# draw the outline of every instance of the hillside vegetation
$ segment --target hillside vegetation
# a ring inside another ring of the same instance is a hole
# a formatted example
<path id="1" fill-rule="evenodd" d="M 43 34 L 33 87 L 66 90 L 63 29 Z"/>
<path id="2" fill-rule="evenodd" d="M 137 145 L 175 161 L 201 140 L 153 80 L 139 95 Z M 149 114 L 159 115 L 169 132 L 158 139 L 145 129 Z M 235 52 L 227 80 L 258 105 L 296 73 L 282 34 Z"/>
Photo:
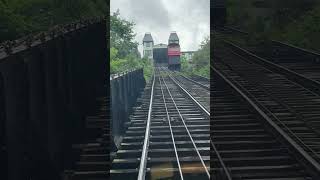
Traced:
<path id="1" fill-rule="evenodd" d="M 69 23 L 81 19 L 89 18 L 107 15 L 109 11 L 107 0 L 0 0 L 0 43 L 9 40 L 13 40 L 30 34 L 48 30 L 51 26 Z M 118 73 L 133 69 L 152 66 L 149 62 L 144 59 L 140 59 L 140 55 L 137 49 L 137 43 L 133 41 L 135 35 L 133 31 L 134 23 L 125 20 L 120 18 L 120 13 L 117 12 L 110 16 L 110 53 L 111 73 Z M 147 78 L 150 76 L 151 72 L 150 68 L 144 70 Z"/>
<path id="2" fill-rule="evenodd" d="M 181 58 L 181 71 L 186 74 L 189 75 L 195 74 L 209 78 L 210 78 L 210 38 L 208 37 L 206 37 L 202 42 L 198 51 L 196 51 L 190 63 L 186 61 L 186 59 L 182 57 Z"/>
<path id="3" fill-rule="evenodd" d="M 46 31 L 50 27 L 54 25 L 67 23 L 83 18 L 99 16 L 106 15 L 109 8 L 106 0 L 0 0 L 0 42 L 7 40 L 13 40 L 31 33 L 35 33 L 41 31 Z"/>
<path id="4" fill-rule="evenodd" d="M 138 50 L 138 42 L 134 41 L 135 34 L 134 30 L 135 23 L 127 20 L 120 17 L 120 13 L 121 12 L 117 11 L 110 16 L 110 73 L 113 74 L 123 72 L 130 70 L 139 68 L 143 68 L 145 78 L 148 82 L 152 76 L 153 68 L 151 61 L 145 58 L 141 58 L 141 56 Z"/>
<path id="5" fill-rule="evenodd" d="M 277 0 L 259 1 L 264 2 L 259 5 L 257 0 L 240 1 L 236 0 L 228 0 L 228 24 L 237 26 L 253 35 L 257 39 L 274 39 L 290 43 L 291 44 L 310 49 L 320 50 L 320 42 L 319 44 L 320 36 L 320 2 L 316 0 Z"/>

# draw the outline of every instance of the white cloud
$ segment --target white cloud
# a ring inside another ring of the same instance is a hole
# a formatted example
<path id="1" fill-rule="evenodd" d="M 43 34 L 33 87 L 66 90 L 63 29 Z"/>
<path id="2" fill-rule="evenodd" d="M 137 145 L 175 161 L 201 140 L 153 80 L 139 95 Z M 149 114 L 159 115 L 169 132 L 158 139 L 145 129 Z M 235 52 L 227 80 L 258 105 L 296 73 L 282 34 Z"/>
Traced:
<path id="1" fill-rule="evenodd" d="M 120 16 L 128 20 L 134 21 L 136 25 L 134 30 L 137 34 L 135 40 L 141 44 L 145 32 L 151 32 L 153 38 L 156 44 L 161 43 L 167 43 L 168 38 L 171 31 L 176 31 L 180 39 L 181 51 L 192 50 L 197 50 L 201 42 L 205 36 L 209 36 L 210 32 L 210 0 L 159 0 L 111 0 L 111 13 L 114 12 L 118 9 L 120 10 Z M 142 51 L 142 46 L 140 45 L 138 50 Z"/>

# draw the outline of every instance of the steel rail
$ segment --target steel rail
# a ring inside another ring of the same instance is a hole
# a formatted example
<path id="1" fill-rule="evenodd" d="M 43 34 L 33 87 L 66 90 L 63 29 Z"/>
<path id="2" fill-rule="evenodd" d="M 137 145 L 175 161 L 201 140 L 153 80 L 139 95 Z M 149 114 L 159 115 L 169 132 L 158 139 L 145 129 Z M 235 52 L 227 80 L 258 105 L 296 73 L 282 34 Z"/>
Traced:
<path id="1" fill-rule="evenodd" d="M 248 32 L 242 31 L 235 28 L 229 26 L 225 26 L 224 29 L 231 30 L 231 31 L 239 33 L 245 35 L 250 35 Z"/>
<path id="2" fill-rule="evenodd" d="M 270 41 L 276 44 L 291 48 L 292 49 L 299 51 L 305 53 L 303 54 L 312 55 L 318 57 L 320 57 L 320 52 L 317 52 L 315 51 L 302 48 L 288 43 L 282 42 L 276 40 L 272 40 Z"/>
<path id="3" fill-rule="evenodd" d="M 179 108 L 178 108 L 174 99 L 165 81 L 163 80 L 171 99 L 172 99 L 172 100 L 177 111 L 187 132 L 189 137 L 190 137 L 192 143 L 197 153 L 197 154 L 199 157 L 203 167 L 204 167 L 205 170 L 209 179 L 210 179 L 210 174 L 205 164 L 203 159 L 202 158 L 198 149 L 187 126 L 185 123 L 184 119 L 180 112 Z M 163 79 L 163 76 L 162 78 Z"/>
<path id="4" fill-rule="evenodd" d="M 206 108 L 197 101 L 188 91 L 184 88 L 173 78 L 172 77 L 170 74 L 169 76 L 175 83 L 176 84 L 181 88 L 179 89 L 182 89 L 194 102 L 195 103 L 196 103 L 199 108 L 200 106 L 200 109 L 206 113 L 206 116 L 207 114 L 210 118 L 210 113 L 207 109 L 206 111 Z"/>
<path id="5" fill-rule="evenodd" d="M 223 76 L 225 75 L 217 69 L 215 67 L 211 66 L 212 70 L 217 73 L 220 77 L 243 97 L 249 104 L 253 106 L 253 107 L 270 126 L 279 133 L 280 136 L 283 137 L 286 142 L 297 151 L 296 153 L 302 157 L 312 166 L 315 171 L 319 174 L 320 170 L 320 164 L 303 149 L 303 147 L 297 143 L 281 128 L 265 113 L 261 107 L 265 110 L 268 111 L 264 106 L 259 103 L 259 102 L 255 97 L 251 97 L 252 99 L 243 92 L 243 90 L 246 91 L 244 88 L 239 85 L 239 84 L 235 85 L 235 83 L 230 81 L 227 77 Z M 272 114 L 272 115 L 278 122 L 283 123 L 279 120 Z M 284 125 L 284 126 L 290 133 L 290 129 L 289 129 Z M 240 89 L 236 86 L 240 86 L 241 89 Z M 308 145 L 307 148 L 309 148 Z M 259 105 L 261 106 L 260 108 Z"/>
<path id="6" fill-rule="evenodd" d="M 148 152 L 149 146 L 150 128 L 151 115 L 152 111 L 153 97 L 154 92 L 155 78 L 155 72 L 153 75 L 153 81 L 151 90 L 150 101 L 148 113 L 147 123 L 145 135 L 143 147 L 140 164 L 139 168 L 138 179 L 139 180 L 144 180 L 145 178 L 147 162 Z"/>
<path id="7" fill-rule="evenodd" d="M 217 150 L 216 146 L 212 140 L 210 136 L 210 142 L 213 149 L 215 153 L 216 154 L 219 161 L 222 167 L 223 171 L 224 171 L 226 176 L 227 176 L 227 180 L 232 180 L 231 173 L 230 175 L 229 171 L 226 166 L 219 152 L 218 153 L 218 148 Z"/>
<path id="8" fill-rule="evenodd" d="M 206 80 L 210 81 L 210 78 L 205 77 L 201 75 L 194 75 L 194 76 L 202 78 Z"/>
<path id="9" fill-rule="evenodd" d="M 243 58 L 247 61 L 255 62 L 255 63 L 260 65 L 265 69 L 266 69 L 274 73 L 277 73 L 282 75 L 292 82 L 296 84 L 310 92 L 316 95 L 320 96 L 320 82 L 316 81 L 301 74 L 291 70 L 285 67 L 272 62 L 254 54 L 244 49 L 229 41 L 224 40 L 225 44 L 232 48 L 232 51 L 234 54 Z M 242 52 L 244 55 L 239 54 L 239 51 Z M 245 55 L 250 57 L 245 57 L 243 56 Z M 235 50 L 239 50 L 236 53 Z"/>
<path id="10" fill-rule="evenodd" d="M 210 89 L 207 85 L 201 86 L 201 83 L 200 85 L 195 81 L 189 78 L 182 76 L 184 75 L 179 74 L 179 76 L 175 77 L 178 82 L 183 86 L 186 87 L 187 90 L 198 102 L 202 104 L 203 102 L 203 106 L 209 111 L 210 107 L 210 100 L 209 102 L 210 96 Z M 190 87 L 190 88 L 187 87 L 191 86 Z M 174 72 L 173 74 L 175 74 Z"/>
<path id="11" fill-rule="evenodd" d="M 303 140 L 299 137 L 286 125 L 268 109 L 262 105 L 260 105 L 264 107 L 265 111 L 266 111 L 277 121 L 287 130 L 288 130 L 290 135 L 294 136 L 294 138 L 298 140 L 299 143 L 301 143 L 301 147 L 306 149 L 310 151 L 311 153 L 312 154 L 318 158 L 319 158 L 319 156 L 309 145 L 305 144 Z M 317 94 L 316 94 L 308 89 L 307 89 L 299 84 L 289 79 L 288 80 L 288 81 L 299 86 L 309 92 L 317 96 L 319 95 Z M 273 73 L 276 73 L 271 70 L 262 66 L 262 68 L 269 71 Z M 233 53 L 240 57 L 244 59 L 245 61 L 245 57 L 242 56 L 237 54 L 238 53 Z M 251 95 L 253 99 L 254 99 L 258 102 L 260 101 L 256 99 L 256 98 Z M 225 62 L 222 62 L 222 64 L 225 64 Z M 238 72 L 236 71 L 232 69 L 233 71 Z M 281 104 L 284 104 L 282 103 L 278 102 Z M 294 112 L 292 113 L 296 113 L 296 114 L 298 113 Z M 246 93 L 250 94 L 249 92 Z M 232 78 L 231 78 L 232 80 L 234 79 Z M 267 91 L 266 89 L 265 91 Z M 277 101 L 279 101 L 278 99 Z"/>
<path id="12" fill-rule="evenodd" d="M 176 146 L 175 141 L 173 134 L 172 125 L 171 127 L 170 117 L 166 103 L 166 101 L 164 95 L 163 89 L 161 83 L 161 75 L 160 73 L 159 79 L 160 87 L 162 94 L 162 96 L 164 103 L 166 111 L 167 118 L 168 122 L 171 135 L 171 137 L 173 144 L 176 157 L 178 167 L 179 171 L 179 172 L 181 179 L 181 180 L 185 179 L 183 177 L 183 175 L 179 159 L 179 157 Z"/>
<path id="13" fill-rule="evenodd" d="M 215 152 L 220 163 L 226 175 L 228 180 L 232 180 L 231 173 L 230 175 L 229 171 L 226 166 L 221 156 L 216 147 L 211 138 L 210 137 L 210 142 L 212 147 L 213 147 L 214 152 Z M 210 116 L 210 112 L 209 112 L 195 99 L 194 98 L 191 94 L 178 83 L 170 76 L 171 79 L 186 93 L 206 114 L 209 118 Z"/>
<path id="14" fill-rule="evenodd" d="M 201 83 L 198 82 L 185 76 L 181 74 L 180 74 L 182 77 L 194 83 L 207 90 L 210 90 L 210 87 Z"/>

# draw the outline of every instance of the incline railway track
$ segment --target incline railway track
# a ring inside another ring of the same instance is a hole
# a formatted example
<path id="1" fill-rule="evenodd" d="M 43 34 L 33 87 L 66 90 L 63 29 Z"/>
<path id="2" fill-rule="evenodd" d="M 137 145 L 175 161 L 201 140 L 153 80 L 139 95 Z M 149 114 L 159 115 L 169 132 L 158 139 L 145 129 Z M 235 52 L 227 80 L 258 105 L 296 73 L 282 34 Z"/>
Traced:
<path id="1" fill-rule="evenodd" d="M 249 57 L 238 54 L 232 47 L 233 51 L 219 50 L 215 50 L 215 61 L 213 61 L 213 66 L 225 74 L 226 77 L 237 83 L 242 87 L 256 100 L 258 104 L 264 108 L 263 112 L 275 123 L 298 145 L 297 147 L 301 149 L 300 154 L 304 154 L 305 158 L 310 160 L 310 165 L 316 169 L 319 167 L 320 140 L 318 123 L 315 117 L 317 117 L 319 110 L 318 108 L 319 102 L 316 94 L 282 75 L 277 73 L 273 69 L 268 66 L 251 61 L 253 57 Z M 316 170 L 319 174 L 320 171 Z"/>
<path id="2" fill-rule="evenodd" d="M 175 74 L 172 74 L 162 68 L 157 68 L 154 77 L 153 82 L 147 86 L 138 106 L 133 114 L 120 149 L 118 151 L 111 165 L 111 179 L 200 179 L 210 179 L 210 129 L 209 118 L 210 114 L 203 105 L 197 101 L 197 97 L 194 97 L 189 84 L 183 84 L 177 79 Z"/>
<path id="3" fill-rule="evenodd" d="M 269 80 L 278 85 L 270 86 L 270 87 L 274 93 L 275 97 L 279 98 L 283 103 L 297 113 L 301 118 L 312 126 L 319 135 L 320 129 L 320 124 L 318 120 L 320 112 L 320 83 L 313 80 L 307 77 L 292 71 L 284 67 L 271 63 L 266 60 L 253 55 L 251 53 L 233 45 L 233 52 L 236 56 L 246 61 L 238 61 L 241 62 L 246 62 L 252 64 L 249 66 L 256 66 L 269 72 L 275 75 Z M 282 92 L 286 92 L 287 94 L 282 93 L 278 91 L 282 89 Z M 282 86 L 284 82 L 287 86 Z"/>
<path id="4" fill-rule="evenodd" d="M 189 78 L 200 83 L 206 86 L 210 87 L 210 79 L 208 79 L 208 78 L 197 75 L 194 75 Z"/>
<path id="5" fill-rule="evenodd" d="M 316 81 L 320 84 L 320 53 L 315 52 L 297 47 L 291 45 L 276 41 L 271 41 L 269 48 L 264 48 L 260 47 L 259 50 L 252 52 L 264 58 L 270 62 L 277 64 L 281 66 L 308 78 Z"/>
<path id="6" fill-rule="evenodd" d="M 189 81 L 194 83 L 195 84 L 207 90 L 210 90 L 210 79 L 200 76 L 196 75 L 193 75 L 189 77 L 185 76 L 181 74 L 180 76 Z"/>
<path id="7" fill-rule="evenodd" d="M 107 179 L 109 175 L 108 168 L 107 170 L 109 158 L 107 153 L 110 146 L 110 141 L 108 132 L 110 131 L 109 122 L 110 117 L 106 113 L 107 109 L 109 109 L 109 97 L 101 97 L 97 99 L 98 105 L 94 114 L 86 117 L 86 125 L 87 143 L 81 145 L 77 147 L 80 153 L 80 157 L 75 164 L 75 168 L 73 172 L 66 172 L 66 179 L 79 180 L 89 180 L 87 179 L 102 180 Z"/>
<path id="8" fill-rule="evenodd" d="M 268 67 L 294 81 L 300 84 L 306 88 L 311 90 L 320 95 L 320 53 L 298 47 L 283 42 L 272 40 L 267 43 L 262 44 L 258 44 L 254 46 L 247 46 L 243 48 L 236 45 L 230 42 L 225 42 L 228 46 L 238 53 L 248 57 L 253 57 L 257 63 L 263 64 Z M 249 33 L 230 27 L 223 27 L 225 28 L 220 28 L 218 32 L 222 34 L 239 34 L 246 35 L 242 37 L 249 37 Z"/>
<path id="9" fill-rule="evenodd" d="M 219 33 L 228 34 L 234 34 L 245 35 L 249 35 L 249 33 L 241 30 L 239 30 L 236 28 L 231 27 L 227 26 L 223 26 L 225 27 L 220 27 L 215 29 L 215 32 Z"/>
<path id="10" fill-rule="evenodd" d="M 181 74 L 179 75 L 174 76 L 174 79 L 180 83 L 184 88 L 188 90 L 188 91 L 199 103 L 203 105 L 208 112 L 210 111 L 210 85 L 205 82 L 201 82 L 193 80 L 192 78 L 197 77 L 195 76 L 189 78 Z"/>
<path id="11" fill-rule="evenodd" d="M 287 155 L 294 159 L 297 164 L 304 170 L 298 168 L 296 172 L 302 172 L 306 174 L 302 176 L 297 174 L 290 176 L 282 176 L 278 174 L 266 173 L 271 169 L 264 167 L 266 177 L 254 177 L 253 179 L 316 179 L 320 179 L 320 124 L 318 120 L 320 113 L 319 85 L 317 81 L 317 68 L 308 68 L 307 64 L 313 64 L 318 63 L 318 56 L 305 50 L 294 50 L 286 45 L 273 41 L 273 46 L 281 47 L 281 49 L 271 53 L 268 50 L 270 44 L 259 47 L 251 47 L 246 50 L 228 41 L 219 41 L 222 42 L 219 47 L 214 49 L 214 60 L 211 65 L 215 75 L 220 77 L 224 83 L 232 89 L 233 94 L 235 93 L 245 102 L 250 105 L 249 112 L 242 114 L 251 117 L 250 113 L 255 112 L 265 128 L 273 137 L 276 141 L 288 150 Z M 213 104 L 213 122 L 218 119 L 218 109 L 214 106 L 218 105 L 219 99 L 217 94 L 213 93 L 214 100 L 217 99 Z M 225 157 L 218 146 L 222 158 L 225 162 L 227 169 L 230 169 L 227 161 L 227 155 Z M 255 55 L 252 52 L 265 56 L 272 54 L 269 60 L 264 59 Z M 214 92 L 222 86 L 221 84 L 216 86 L 212 91 Z M 216 125 L 212 125 L 211 132 L 215 132 Z M 238 113 L 236 106 L 229 109 Z M 228 170 L 234 178 L 236 176 L 232 170 Z M 258 170 L 246 175 L 258 174 Z M 240 179 L 252 179 L 242 175 Z M 230 96 L 224 91 L 225 99 Z M 255 124 L 248 123 L 245 127 L 249 127 Z M 273 155 L 279 155 L 279 152 L 274 152 Z M 266 162 L 267 157 L 261 159 Z M 289 172 L 283 174 L 289 175 Z M 235 33 L 231 31 L 227 33 Z M 263 48 L 267 49 L 265 52 Z"/>
<path id="12" fill-rule="evenodd" d="M 300 157 L 294 146 L 289 142 L 290 138 L 286 137 L 284 132 L 274 124 L 269 119 L 265 117 L 263 112 L 256 112 L 259 108 L 255 106 L 251 98 L 245 95 L 241 89 L 231 81 L 226 78 L 219 70 L 213 68 L 212 88 L 212 96 L 214 97 L 213 110 L 213 116 L 211 122 L 211 139 L 220 157 L 219 161 L 215 154 L 211 154 L 211 161 L 217 165 L 212 165 L 213 172 L 220 175 L 217 179 L 279 179 L 293 180 L 302 179 L 312 179 L 312 173 L 308 172 L 309 169 L 295 157 Z M 221 166 L 221 161 L 224 164 Z"/>
<path id="13" fill-rule="evenodd" d="M 261 66 L 246 60 L 247 59 L 232 56 L 228 53 L 222 53 L 224 58 L 223 59 L 217 58 L 215 59 L 214 66 L 224 72 L 227 76 L 240 84 L 252 94 L 268 111 L 269 116 L 273 117 L 276 122 L 294 139 L 295 139 L 297 143 L 316 160 L 319 162 L 320 146 L 320 138 L 316 119 L 312 119 L 317 115 L 317 107 L 319 106 L 319 102 L 315 99 L 315 94 L 295 83 L 287 79 L 281 75 L 273 72 Z"/>
<path id="14" fill-rule="evenodd" d="M 235 52 L 258 64 L 262 65 L 277 73 L 281 74 L 287 78 L 320 95 L 320 84 L 319 80 L 320 76 L 319 71 L 319 67 L 320 55 L 306 50 L 295 47 L 291 47 L 291 45 L 287 45 L 279 42 L 273 41 L 266 47 L 262 47 L 258 46 L 253 48 L 248 48 L 244 49 L 230 42 L 225 41 L 225 44 Z M 261 56 L 265 58 L 261 58 Z M 258 54 L 259 56 L 255 55 Z"/>

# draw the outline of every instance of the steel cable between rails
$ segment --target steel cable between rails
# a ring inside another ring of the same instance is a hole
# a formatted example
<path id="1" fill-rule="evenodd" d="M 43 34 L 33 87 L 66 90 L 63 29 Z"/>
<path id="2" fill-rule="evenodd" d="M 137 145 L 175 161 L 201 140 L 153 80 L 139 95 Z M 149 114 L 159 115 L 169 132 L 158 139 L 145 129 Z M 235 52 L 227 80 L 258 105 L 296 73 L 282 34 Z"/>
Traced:
<path id="1" fill-rule="evenodd" d="M 180 112 L 179 108 L 178 108 L 174 99 L 172 96 L 172 95 L 169 88 L 168 87 L 165 81 L 164 80 L 163 76 L 162 78 L 164 83 L 172 101 L 173 102 L 176 109 L 186 130 L 191 141 L 200 160 L 202 165 L 204 168 L 209 179 L 210 179 L 210 174 L 207 168 L 201 155 L 200 154 L 200 153 L 194 141 L 186 124 L 185 123 L 184 119 Z"/>
<path id="2" fill-rule="evenodd" d="M 163 89 L 161 83 L 161 74 L 159 73 L 160 74 L 159 79 L 160 87 L 163 100 L 166 111 L 167 118 L 170 130 L 171 137 L 173 144 L 176 158 L 178 167 L 179 168 L 179 172 L 181 179 L 181 180 L 185 179 L 183 177 L 183 175 L 180 163 L 178 154 L 176 146 L 175 141 L 173 134 L 172 128 L 170 120 L 170 117 L 166 103 L 166 102 Z"/>
<path id="3" fill-rule="evenodd" d="M 210 139 L 210 143 L 213 148 L 214 151 L 217 156 L 217 157 L 228 180 L 232 180 L 232 177 L 227 167 L 226 167 L 224 162 L 223 159 L 218 151 L 218 150 L 215 145 L 211 138 Z M 179 83 L 174 80 L 175 79 L 171 77 L 174 82 L 184 91 L 193 99 L 193 102 L 194 100 L 199 107 L 200 105 L 200 107 L 207 115 L 208 116 L 210 117 L 210 112 L 206 111 L 206 109 L 205 108 L 201 106 L 201 104 L 196 101 L 192 96 L 192 95 L 187 92 L 187 90 L 183 89 L 181 85 L 179 85 Z"/>
<path id="4" fill-rule="evenodd" d="M 210 143 L 213 148 L 214 151 L 217 156 L 218 160 L 220 163 L 224 172 L 225 172 L 225 174 L 228 180 L 232 180 L 232 177 L 230 173 L 223 160 L 223 159 L 218 151 L 218 150 L 215 145 L 211 138 L 210 139 Z M 209 118 L 210 116 L 210 112 L 209 112 L 199 103 L 185 90 L 179 85 L 182 90 L 186 92 L 186 94 L 188 94 L 191 98 L 202 110 Z M 168 72 L 170 71 L 166 68 L 160 68 L 163 69 L 163 70 Z M 174 79 L 172 80 L 177 84 L 178 84 Z"/>

